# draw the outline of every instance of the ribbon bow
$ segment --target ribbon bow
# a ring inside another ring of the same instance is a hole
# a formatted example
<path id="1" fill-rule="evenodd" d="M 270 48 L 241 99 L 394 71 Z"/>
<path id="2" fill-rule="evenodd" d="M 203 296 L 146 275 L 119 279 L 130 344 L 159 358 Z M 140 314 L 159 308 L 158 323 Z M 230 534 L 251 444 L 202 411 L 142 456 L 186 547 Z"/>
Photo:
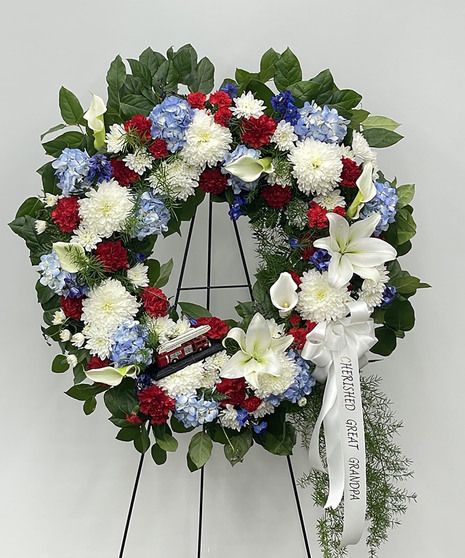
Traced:
<path id="1" fill-rule="evenodd" d="M 314 375 L 319 381 L 327 380 L 321 409 L 310 440 L 309 453 L 310 463 L 313 469 L 325 471 L 319 449 L 319 433 L 323 425 L 326 446 L 327 470 L 329 477 L 329 493 L 325 507 L 336 508 L 344 497 L 344 526 L 342 540 L 343 546 L 358 543 L 364 530 L 366 505 L 366 467 L 364 431 L 359 372 L 359 361 L 366 357 L 366 353 L 377 341 L 374 332 L 374 327 L 367 304 L 361 301 L 355 301 L 349 304 L 349 315 L 337 321 L 320 323 L 306 336 L 306 343 L 302 351 L 302 357 L 315 363 L 316 367 Z"/>

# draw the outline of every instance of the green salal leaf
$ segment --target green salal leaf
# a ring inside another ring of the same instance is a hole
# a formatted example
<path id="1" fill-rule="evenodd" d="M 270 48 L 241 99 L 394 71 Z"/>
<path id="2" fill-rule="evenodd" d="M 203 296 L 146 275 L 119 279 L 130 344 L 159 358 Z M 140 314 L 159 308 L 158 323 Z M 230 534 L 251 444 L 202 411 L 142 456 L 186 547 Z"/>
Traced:
<path id="1" fill-rule="evenodd" d="M 119 385 L 107 390 L 104 396 L 104 401 L 105 405 L 109 411 L 114 417 L 123 418 L 137 411 L 138 407 L 138 400 L 135 394 L 134 380 L 131 378 L 125 377 Z"/>
<path id="2" fill-rule="evenodd" d="M 208 435 L 204 432 L 199 432 L 193 436 L 190 442 L 188 451 L 188 455 L 190 459 L 197 468 L 202 468 L 209 459 L 211 455 L 213 446 L 212 441 Z"/>
<path id="3" fill-rule="evenodd" d="M 188 302 L 180 302 L 178 303 L 181 308 L 183 313 L 187 316 L 193 319 L 204 317 L 210 317 L 212 314 L 205 308 L 200 305 Z"/>
<path id="4" fill-rule="evenodd" d="M 261 82 L 266 82 L 274 78 L 275 73 L 276 63 L 280 59 L 280 54 L 275 51 L 275 50 L 271 48 L 263 54 L 260 63 L 260 67 L 259 78 Z"/>
<path id="5" fill-rule="evenodd" d="M 127 59 L 133 76 L 139 78 L 142 84 L 146 87 L 151 87 L 152 83 L 152 74 L 149 68 L 143 64 L 139 60 L 131 59 Z"/>
<path id="6" fill-rule="evenodd" d="M 45 207 L 42 201 L 36 197 L 30 197 L 24 201 L 18 209 L 16 214 L 16 218 L 22 217 L 27 215 L 35 218 L 40 211 Z"/>
<path id="7" fill-rule="evenodd" d="M 44 138 L 46 136 L 53 133 L 65 128 L 66 128 L 66 125 L 62 123 L 59 124 L 54 126 L 50 128 L 45 132 L 40 135 L 40 140 L 42 141 Z"/>
<path id="8" fill-rule="evenodd" d="M 315 101 L 319 104 L 325 104 L 329 102 L 333 93 L 337 89 L 335 85 L 333 77 L 329 69 L 325 69 L 310 80 L 304 81 L 300 81 L 290 86 L 289 89 L 296 99 L 302 104 L 306 101 Z"/>
<path id="9" fill-rule="evenodd" d="M 355 91 L 348 89 L 334 91 L 328 103 L 332 107 L 336 109 L 340 114 L 349 111 L 354 108 L 359 104 L 362 99 L 361 95 Z"/>
<path id="10" fill-rule="evenodd" d="M 128 119 L 137 114 L 142 114 L 147 116 L 153 108 L 154 102 L 146 98 L 145 96 L 136 94 L 127 94 L 121 98 L 120 107 L 120 111 L 124 118 Z"/>
<path id="11" fill-rule="evenodd" d="M 145 264 L 148 268 L 148 273 L 149 285 L 152 286 L 156 285 L 158 278 L 159 280 L 161 268 L 160 264 L 161 263 L 156 260 L 150 259 L 145 261 Z"/>
<path id="12" fill-rule="evenodd" d="M 175 452 L 178 447 L 178 443 L 176 439 L 171 433 L 167 425 L 160 425 L 154 427 L 154 433 L 157 443 L 161 449 L 167 452 Z"/>
<path id="13" fill-rule="evenodd" d="M 387 308 L 384 316 L 385 324 L 395 331 L 408 331 L 413 328 L 415 321 L 415 315 L 414 310 L 411 304 L 408 300 L 402 300 L 396 299 Z"/>
<path id="14" fill-rule="evenodd" d="M 401 125 L 394 120 L 390 118 L 382 116 L 369 115 L 362 123 L 364 129 L 375 128 L 394 131 Z"/>
<path id="15" fill-rule="evenodd" d="M 383 356 L 387 356 L 391 354 L 396 348 L 397 340 L 395 333 L 390 327 L 382 326 L 375 329 L 375 334 L 378 340 L 376 344 L 371 348 L 371 352 Z"/>
<path id="16" fill-rule="evenodd" d="M 268 427 L 266 431 L 259 436 L 257 441 L 268 451 L 273 454 L 283 456 L 291 455 L 296 442 L 296 434 L 294 426 L 286 421 L 284 421 L 280 424 L 273 424 Z"/>
<path id="17" fill-rule="evenodd" d="M 172 69 L 176 77 L 178 82 L 187 85 L 191 90 L 195 90 L 195 87 L 198 81 L 197 76 L 197 54 L 194 48 L 189 44 L 185 44 L 172 56 Z"/>
<path id="18" fill-rule="evenodd" d="M 57 187 L 57 179 L 55 174 L 55 170 L 52 166 L 52 162 L 48 162 L 40 167 L 36 172 L 41 176 L 43 188 L 44 193 L 49 193 L 55 195 L 59 194 L 61 190 Z"/>
<path id="19" fill-rule="evenodd" d="M 160 266 L 160 272 L 158 278 L 153 286 L 160 288 L 164 287 L 168 282 L 174 265 L 173 258 L 168 261 Z"/>
<path id="20" fill-rule="evenodd" d="M 66 372 L 69 368 L 69 364 L 67 360 L 65 355 L 57 355 L 53 360 L 51 368 L 53 372 L 58 373 L 62 373 Z"/>
<path id="21" fill-rule="evenodd" d="M 245 430 L 237 435 L 230 437 L 228 441 L 224 446 L 224 452 L 225 456 L 231 464 L 233 466 L 238 463 L 242 462 L 246 454 L 253 445 L 253 439 L 251 430 Z"/>
<path id="22" fill-rule="evenodd" d="M 166 59 L 161 53 L 154 51 L 149 47 L 143 51 L 139 57 L 139 62 L 148 68 L 151 74 L 152 78 L 156 73 L 160 66 Z"/>
<path id="23" fill-rule="evenodd" d="M 25 215 L 14 219 L 9 225 L 10 229 L 24 240 L 30 252 L 30 257 L 32 265 L 36 265 L 39 263 L 40 257 L 51 250 L 51 243 L 47 243 L 46 238 L 47 240 L 46 232 L 42 235 L 37 235 L 35 228 L 35 218 L 28 215 Z"/>
<path id="24" fill-rule="evenodd" d="M 146 453 L 150 447 L 150 439 L 149 432 L 143 423 L 139 428 L 139 433 L 133 441 L 135 449 L 142 454 Z"/>
<path id="25" fill-rule="evenodd" d="M 120 441 L 133 442 L 140 437 L 140 426 L 131 425 L 126 427 L 121 428 L 115 438 Z"/>
<path id="26" fill-rule="evenodd" d="M 80 384 L 72 387 L 68 390 L 65 393 L 70 397 L 80 401 L 85 401 L 108 389 L 108 386 L 100 384 Z"/>
<path id="27" fill-rule="evenodd" d="M 120 92 L 126 78 L 126 67 L 120 55 L 118 55 L 112 62 L 106 76 L 106 80 L 108 85 L 107 92 L 108 90 L 107 111 L 104 116 L 106 125 L 108 126 L 121 120 L 120 109 Z"/>
<path id="28" fill-rule="evenodd" d="M 42 143 L 44 149 L 47 154 L 57 158 L 65 148 L 79 148 L 83 147 L 85 140 L 85 136 L 81 132 L 75 131 L 68 131 L 50 141 Z"/>
<path id="29" fill-rule="evenodd" d="M 59 92 L 59 105 L 62 117 L 65 122 L 70 125 L 85 125 L 85 121 L 83 117 L 84 111 L 77 97 L 69 90 L 62 86 Z"/>
<path id="30" fill-rule="evenodd" d="M 408 241 L 415 236 L 416 232 L 416 224 L 413 217 L 411 213 L 411 206 L 405 206 L 398 211 L 396 215 L 397 236 L 397 240 L 398 244 L 403 244 Z"/>
<path id="31" fill-rule="evenodd" d="M 89 415 L 93 413 L 96 408 L 97 404 L 97 401 L 95 397 L 91 397 L 91 398 L 85 401 L 83 405 L 83 410 L 85 415 Z"/>
<path id="32" fill-rule="evenodd" d="M 251 80 L 255 80 L 259 78 L 259 74 L 247 71 L 243 69 L 237 68 L 235 72 L 235 80 L 238 85 L 240 90 L 243 91 Z"/>
<path id="33" fill-rule="evenodd" d="M 369 113 L 368 111 L 361 109 L 355 109 L 351 111 L 350 121 L 350 126 L 351 128 L 356 130 L 360 130 L 361 123 L 368 117 Z"/>
<path id="34" fill-rule="evenodd" d="M 255 79 L 251 79 L 245 87 L 245 91 L 251 91 L 255 97 L 264 101 L 267 108 L 266 112 L 271 112 L 271 97 L 275 94 L 272 90 L 262 82 Z"/>
<path id="35" fill-rule="evenodd" d="M 397 187 L 398 202 L 397 203 L 397 209 L 400 209 L 410 204 L 414 197 L 415 193 L 415 184 L 407 184 L 405 185 L 401 185 Z"/>
<path id="36" fill-rule="evenodd" d="M 197 90 L 207 94 L 211 92 L 214 86 L 214 71 L 215 71 L 213 63 L 206 57 L 203 57 L 199 62 L 197 66 Z"/>
<path id="37" fill-rule="evenodd" d="M 391 146 L 395 144 L 401 140 L 403 136 L 394 131 L 380 128 L 369 128 L 364 130 L 363 134 L 368 143 L 371 147 L 378 148 L 383 148 Z"/>
<path id="38" fill-rule="evenodd" d="M 167 459 L 167 452 L 160 447 L 156 442 L 152 447 L 151 450 L 151 454 L 154 461 L 157 465 L 161 465 L 165 463 Z"/>
<path id="39" fill-rule="evenodd" d="M 293 52 L 288 47 L 275 62 L 275 70 L 274 81 L 277 88 L 280 91 L 287 89 L 292 85 L 302 80 L 302 72 L 299 60 Z"/>

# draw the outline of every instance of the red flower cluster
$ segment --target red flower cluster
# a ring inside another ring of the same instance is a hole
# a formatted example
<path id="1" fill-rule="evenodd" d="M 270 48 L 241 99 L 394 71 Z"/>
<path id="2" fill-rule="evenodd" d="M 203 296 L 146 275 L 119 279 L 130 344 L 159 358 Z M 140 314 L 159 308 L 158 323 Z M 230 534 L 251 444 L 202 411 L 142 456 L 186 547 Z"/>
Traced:
<path id="1" fill-rule="evenodd" d="M 152 123 L 148 118 L 141 114 L 136 114 L 130 119 L 124 123 L 124 127 L 127 132 L 135 132 L 142 140 L 146 141 L 150 140 L 151 136 L 151 129 Z"/>
<path id="2" fill-rule="evenodd" d="M 66 317 L 71 318 L 77 320 L 81 320 L 82 310 L 82 298 L 70 298 L 62 296 L 60 298 L 60 305 Z"/>
<path id="3" fill-rule="evenodd" d="M 272 118 L 266 115 L 263 115 L 257 118 L 253 117 L 246 119 L 242 122 L 242 131 L 241 138 L 243 142 L 253 148 L 260 148 L 269 143 L 276 129 L 277 124 Z"/>
<path id="4" fill-rule="evenodd" d="M 261 399 L 255 396 L 247 397 L 246 388 L 246 382 L 244 378 L 230 379 L 223 378 L 216 386 L 217 391 L 228 397 L 220 402 L 220 406 L 224 407 L 229 404 L 235 406 L 239 406 L 245 409 L 250 413 L 255 411 L 261 403 Z"/>
<path id="5" fill-rule="evenodd" d="M 136 414 L 134 413 L 129 414 L 131 415 L 126 415 L 125 420 L 129 423 L 134 425 L 138 425 L 142 424 L 143 420 Z"/>
<path id="6" fill-rule="evenodd" d="M 158 425 L 166 423 L 168 419 L 170 412 L 174 410 L 175 406 L 175 401 L 170 397 L 159 386 L 153 385 L 142 390 L 138 394 L 140 412 L 150 417 L 151 424 Z"/>
<path id="7" fill-rule="evenodd" d="M 312 331 L 317 324 L 314 322 L 306 321 L 304 327 L 294 327 L 289 329 L 288 333 L 294 337 L 294 341 L 293 344 L 297 350 L 302 350 L 303 347 L 306 341 L 306 335 L 311 331 Z"/>
<path id="8" fill-rule="evenodd" d="M 68 197 L 64 197 L 59 199 L 55 207 L 51 213 L 51 217 L 55 224 L 57 225 L 61 232 L 70 233 L 74 231 L 78 226 L 80 218 L 79 215 L 79 203 L 78 205 L 79 198 L 76 196 L 72 196 Z"/>
<path id="9" fill-rule="evenodd" d="M 317 204 L 316 202 L 312 201 L 310 204 L 309 210 L 307 212 L 308 223 L 310 228 L 323 229 L 327 228 L 329 224 L 327 217 L 328 211 L 324 208 Z M 338 206 L 331 211 L 342 216 L 345 216 L 345 208 Z"/>
<path id="10" fill-rule="evenodd" d="M 153 317 L 161 317 L 166 315 L 168 311 L 169 306 L 169 302 L 166 296 L 161 289 L 153 287 L 147 287 L 142 290 L 141 298 L 143 302 L 146 313 Z"/>
<path id="11" fill-rule="evenodd" d="M 128 261 L 128 253 L 120 239 L 115 241 L 107 241 L 99 243 L 96 248 L 95 253 L 96 257 L 102 264 L 105 272 L 112 272 L 124 269 L 128 269 L 129 266 Z"/>
<path id="12" fill-rule="evenodd" d="M 227 186 L 227 177 L 217 168 L 209 168 L 207 167 L 201 174 L 199 178 L 199 186 L 202 191 L 209 193 L 218 195 L 224 192 Z"/>
<path id="13" fill-rule="evenodd" d="M 107 359 L 101 359 L 97 356 L 92 356 L 87 363 L 87 367 L 86 365 L 87 370 L 96 369 L 102 368 L 110 365 L 110 361 Z"/>
<path id="14" fill-rule="evenodd" d="M 115 159 L 111 160 L 112 170 L 112 174 L 116 181 L 122 186 L 129 186 L 138 180 L 139 180 L 139 175 L 135 172 L 130 169 L 125 165 L 124 161 Z"/>
<path id="15" fill-rule="evenodd" d="M 203 317 L 196 319 L 197 326 L 205 325 L 209 325 L 211 329 L 205 334 L 209 339 L 216 340 L 223 339 L 227 334 L 229 330 L 228 324 L 222 320 L 216 317 Z"/>
<path id="16" fill-rule="evenodd" d="M 205 106 L 206 99 L 206 95 L 204 93 L 200 92 L 192 92 L 194 93 L 191 93 L 187 96 L 187 100 L 193 109 L 203 109 Z"/>
<path id="17" fill-rule="evenodd" d="M 167 157 L 169 154 L 166 141 L 160 138 L 156 138 L 153 143 L 149 146 L 149 150 L 153 157 L 157 159 L 161 159 Z"/>
<path id="18" fill-rule="evenodd" d="M 293 270 L 290 270 L 289 273 L 294 281 L 298 286 L 301 284 L 302 280 L 298 273 Z"/>
<path id="19" fill-rule="evenodd" d="M 265 201 L 268 206 L 274 208 L 278 209 L 282 208 L 287 205 L 290 201 L 292 197 L 292 189 L 288 186 L 282 186 L 275 184 L 276 185 L 267 186 L 261 190 L 260 195 Z"/>
<path id="20" fill-rule="evenodd" d="M 217 111 L 214 114 L 214 121 L 218 124 L 225 127 L 228 127 L 230 121 L 232 116 L 232 113 L 230 109 L 226 107 L 219 107 Z"/>
<path id="21" fill-rule="evenodd" d="M 355 187 L 357 179 L 361 176 L 362 170 L 356 163 L 356 162 L 351 159 L 343 157 L 342 160 L 343 167 L 340 179 L 339 184 L 344 187 Z"/>
<path id="22" fill-rule="evenodd" d="M 228 94 L 224 91 L 219 90 L 215 92 L 210 95 L 209 100 L 210 104 L 218 107 L 219 108 L 229 108 L 232 104 L 232 100 Z"/>

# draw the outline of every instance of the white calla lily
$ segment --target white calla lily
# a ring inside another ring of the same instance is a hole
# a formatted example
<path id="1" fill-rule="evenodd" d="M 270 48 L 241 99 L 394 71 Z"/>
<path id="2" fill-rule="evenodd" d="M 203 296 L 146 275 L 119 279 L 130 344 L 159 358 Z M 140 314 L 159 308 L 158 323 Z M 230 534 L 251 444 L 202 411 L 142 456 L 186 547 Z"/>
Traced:
<path id="1" fill-rule="evenodd" d="M 84 248 L 81 245 L 62 242 L 55 242 L 52 247 L 57 255 L 60 262 L 61 268 L 65 271 L 72 273 L 76 273 L 80 271 L 79 261 L 82 261 L 83 258 L 87 259 Z"/>
<path id="2" fill-rule="evenodd" d="M 264 173 L 270 174 L 275 171 L 270 157 L 259 159 L 255 159 L 252 157 L 245 155 L 223 166 L 228 173 L 229 173 L 248 183 L 255 181 Z"/>
<path id="3" fill-rule="evenodd" d="M 371 162 L 366 162 L 360 177 L 357 179 L 356 184 L 359 191 L 347 211 L 347 216 L 351 219 L 357 219 L 364 204 L 374 198 L 376 194 L 376 188 L 373 182 L 373 166 Z"/>
<path id="4" fill-rule="evenodd" d="M 139 367 L 135 365 L 131 365 L 120 368 L 106 367 L 95 369 L 85 370 L 86 377 L 95 382 L 102 383 L 113 387 L 120 384 L 125 376 L 134 377 L 139 370 Z"/>
<path id="5" fill-rule="evenodd" d="M 287 272 L 282 272 L 276 282 L 270 287 L 270 296 L 272 303 L 278 310 L 281 317 L 286 317 L 294 308 L 298 304 L 297 285 L 291 275 Z"/>
<path id="6" fill-rule="evenodd" d="M 293 340 L 293 336 L 282 336 L 278 338 L 273 338 L 269 323 L 260 313 L 256 313 L 249 324 L 246 332 L 237 327 L 231 329 L 225 339 L 233 339 L 239 345 L 239 349 L 225 364 L 220 373 L 222 377 L 231 379 L 244 378 L 251 386 L 258 388 L 260 375 L 266 374 L 276 376 L 281 376 L 280 353 L 284 352 L 291 344 Z"/>
<path id="7" fill-rule="evenodd" d="M 377 267 L 386 262 L 396 258 L 397 252 L 391 245 L 381 239 L 372 237 L 381 215 L 375 213 L 365 219 L 356 222 L 350 225 L 344 217 L 334 213 L 328 214 L 330 236 L 314 241 L 313 246 L 324 249 L 330 253 L 331 259 L 328 270 L 328 277 L 329 283 L 338 288 L 342 287 L 350 281 L 354 273 L 364 279 L 379 280 L 379 274 Z"/>
<path id="8" fill-rule="evenodd" d="M 87 120 L 89 128 L 94 132 L 94 145 L 97 150 L 103 147 L 105 142 L 105 138 L 104 113 L 108 110 L 102 98 L 94 94 L 91 101 L 89 108 L 84 115 L 85 120 Z"/>

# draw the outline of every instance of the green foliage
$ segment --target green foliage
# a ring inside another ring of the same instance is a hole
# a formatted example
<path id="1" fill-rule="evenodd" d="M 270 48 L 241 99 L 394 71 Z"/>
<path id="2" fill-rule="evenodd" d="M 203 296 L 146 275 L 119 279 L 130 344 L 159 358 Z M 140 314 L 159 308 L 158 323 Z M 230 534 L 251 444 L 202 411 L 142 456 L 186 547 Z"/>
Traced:
<path id="1" fill-rule="evenodd" d="M 125 377 L 120 384 L 107 390 L 104 396 L 104 402 L 107 408 L 113 417 L 122 418 L 124 419 L 138 410 L 138 401 L 135 392 L 134 380 L 130 378 Z"/>
<path id="2" fill-rule="evenodd" d="M 166 452 L 174 452 L 178 449 L 178 444 L 177 440 L 173 436 L 169 427 L 165 424 L 166 425 L 158 425 L 152 428 L 156 439 L 156 442 L 160 448 Z"/>
<path id="3" fill-rule="evenodd" d="M 389 117 L 370 115 L 365 118 L 362 123 L 364 130 L 372 128 L 389 130 L 394 131 L 401 125 Z"/>
<path id="4" fill-rule="evenodd" d="M 108 386 L 101 384 L 81 384 L 71 387 L 68 391 L 64 392 L 70 397 L 76 399 L 80 401 L 86 401 L 94 397 L 98 394 L 108 389 Z"/>
<path id="5" fill-rule="evenodd" d="M 56 373 L 61 373 L 66 372 L 69 368 L 69 363 L 68 363 L 65 355 L 57 355 L 53 360 L 51 368 L 52 371 Z"/>
<path id="6" fill-rule="evenodd" d="M 154 461 L 157 465 L 161 465 L 165 463 L 167 459 L 167 452 L 160 447 L 156 442 L 152 447 L 151 450 L 151 455 Z"/>
<path id="7" fill-rule="evenodd" d="M 391 146 L 395 144 L 403 138 L 403 136 L 394 131 L 389 129 L 379 128 L 369 128 L 364 130 L 364 134 L 365 138 L 370 146 L 376 148 L 383 148 Z"/>
<path id="8" fill-rule="evenodd" d="M 85 121 L 83 117 L 84 113 L 82 106 L 76 96 L 70 91 L 64 87 L 61 87 L 59 94 L 59 105 L 62 117 L 65 122 L 70 125 L 85 125 Z"/>
<path id="9" fill-rule="evenodd" d="M 302 72 L 299 60 L 293 52 L 288 47 L 281 55 L 280 57 L 274 60 L 275 73 L 274 74 L 274 82 L 278 90 L 282 91 L 288 88 L 294 84 L 302 80 Z"/>
<path id="10" fill-rule="evenodd" d="M 68 131 L 53 139 L 43 143 L 43 147 L 46 153 L 54 157 L 58 157 L 62 152 L 66 148 L 85 148 L 85 136 L 83 133 L 76 131 Z"/>
<path id="11" fill-rule="evenodd" d="M 294 426 L 285 419 L 285 413 L 279 412 L 275 412 L 268 420 L 267 418 L 268 425 L 267 429 L 262 433 L 256 436 L 255 438 L 258 444 L 262 445 L 267 451 L 276 455 L 283 456 L 291 455 L 294 446 L 296 442 L 296 432 Z"/>
<path id="12" fill-rule="evenodd" d="M 250 429 L 246 429 L 236 435 L 228 436 L 226 434 L 226 442 L 224 446 L 224 452 L 225 456 L 231 464 L 233 466 L 243 461 L 246 454 L 253 445 L 253 437 Z"/>
<path id="13" fill-rule="evenodd" d="M 200 305 L 188 302 L 178 302 L 184 315 L 194 319 L 202 317 L 209 317 L 212 315 L 210 311 Z"/>
<path id="14" fill-rule="evenodd" d="M 212 447 L 213 447 L 211 438 L 209 437 L 207 433 L 201 431 L 195 434 L 192 438 L 190 442 L 188 452 L 188 456 L 195 468 L 200 468 L 206 464 L 210 457 L 212 452 Z"/>

